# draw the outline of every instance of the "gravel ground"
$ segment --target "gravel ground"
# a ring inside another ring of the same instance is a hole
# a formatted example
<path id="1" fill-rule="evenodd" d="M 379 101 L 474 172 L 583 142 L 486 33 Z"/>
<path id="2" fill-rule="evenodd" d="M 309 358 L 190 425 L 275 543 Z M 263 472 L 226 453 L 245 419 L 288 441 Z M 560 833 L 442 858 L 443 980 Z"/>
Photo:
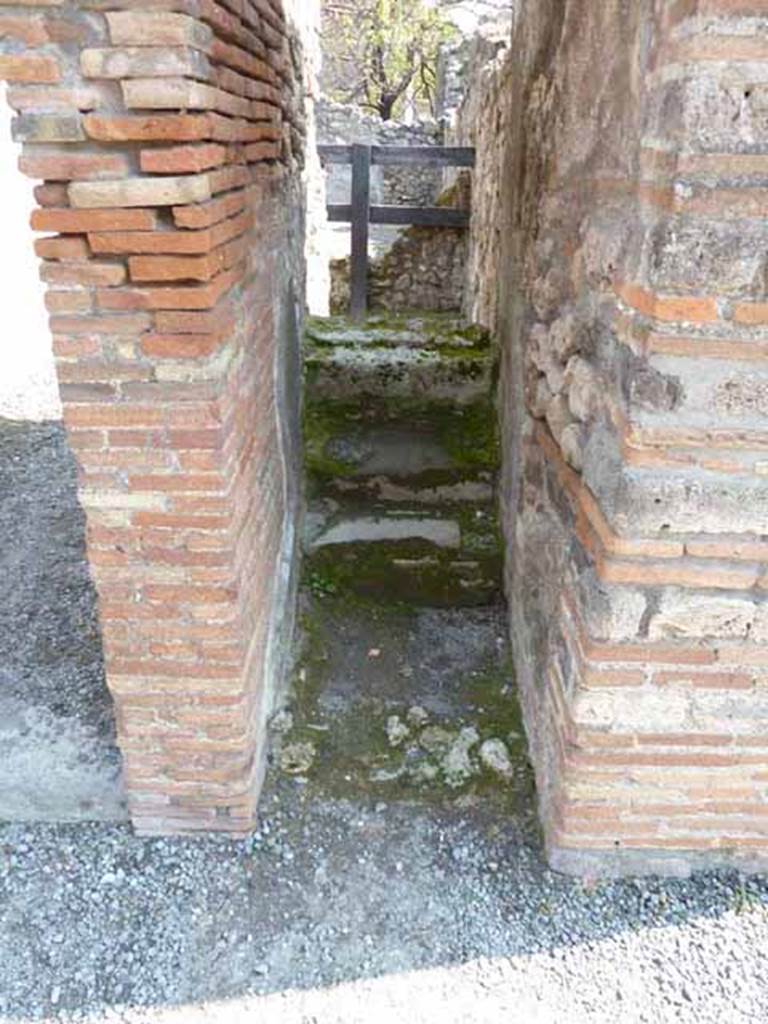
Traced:
<path id="1" fill-rule="evenodd" d="M 316 728 L 317 756 L 306 778 L 285 776 L 272 767 L 268 776 L 258 831 L 247 841 L 136 838 L 125 823 L 0 824 L 0 1021 L 61 1020 L 230 1024 L 242 1020 L 288 1024 L 379 1022 L 519 1022 L 523 1024 L 711 1022 L 726 1024 L 768 1021 L 768 879 L 720 873 L 686 879 L 583 883 L 554 874 L 544 865 L 531 794 L 521 783 L 515 801 L 473 779 L 461 788 L 382 790 L 371 784 L 372 764 L 357 733 L 372 728 L 384 737 L 377 757 L 398 760 L 400 747 L 388 751 L 383 730 L 390 714 L 417 699 L 443 725 L 485 728 L 490 688 L 504 667 L 498 608 L 469 613 L 359 614 L 318 594 L 304 597 L 304 622 L 311 638 L 297 672 L 298 687 L 291 705 L 295 730 Z M 82 563 L 82 524 L 73 501 L 72 469 L 58 427 L 5 427 L 0 432 L 4 591 L 0 662 L 0 738 L 6 722 L 6 696 L 48 709 L 55 722 L 79 721 L 102 745 L 110 771 L 116 763 L 93 617 L 93 598 Z M 56 765 L 57 751 L 36 743 L 41 775 Z"/>
<path id="2" fill-rule="evenodd" d="M 768 1020 L 768 886 L 764 880 L 710 875 L 687 881 L 643 881 L 584 885 L 547 871 L 534 833 L 488 815 L 484 809 L 310 800 L 296 782 L 271 781 L 260 830 L 249 842 L 140 840 L 124 826 L 7 826 L 0 835 L 0 1012 L 2 1020 L 229 1021 L 249 1018 L 280 1022 L 435 1021 L 512 1021 L 667 1022 L 743 1022 Z"/>

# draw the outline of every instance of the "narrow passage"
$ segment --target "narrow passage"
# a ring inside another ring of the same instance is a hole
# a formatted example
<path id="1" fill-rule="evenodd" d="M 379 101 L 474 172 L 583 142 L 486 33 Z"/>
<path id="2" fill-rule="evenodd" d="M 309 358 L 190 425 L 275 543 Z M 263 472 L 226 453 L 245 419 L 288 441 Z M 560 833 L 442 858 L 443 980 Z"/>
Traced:
<path id="1" fill-rule="evenodd" d="M 289 708 L 276 720 L 275 760 L 279 768 L 334 796 L 368 794 L 382 799 L 436 797 L 469 801 L 492 794 L 503 802 L 531 806 L 532 782 L 507 646 L 502 586 L 502 549 L 497 518 L 496 489 L 499 456 L 495 401 L 496 355 L 488 335 L 450 315 L 396 316 L 371 316 L 362 327 L 337 317 L 310 322 L 305 349 L 305 456 L 308 505 L 301 612 L 303 647 Z"/>

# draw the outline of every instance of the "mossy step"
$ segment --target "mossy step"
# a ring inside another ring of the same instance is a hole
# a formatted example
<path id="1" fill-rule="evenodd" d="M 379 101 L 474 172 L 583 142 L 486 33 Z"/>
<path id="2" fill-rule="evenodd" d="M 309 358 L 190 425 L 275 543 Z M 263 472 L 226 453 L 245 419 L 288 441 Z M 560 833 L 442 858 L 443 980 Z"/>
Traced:
<path id="1" fill-rule="evenodd" d="M 328 546 L 417 541 L 445 549 L 459 549 L 461 545 L 461 527 L 457 521 L 445 517 L 368 515 L 341 519 L 331 524 L 310 541 L 310 550 Z"/>
<path id="2" fill-rule="evenodd" d="M 501 551 L 500 531 L 495 506 L 489 506 L 419 509 L 405 503 L 401 505 L 378 504 L 367 501 L 340 503 L 327 498 L 310 504 L 305 517 L 304 546 L 306 551 L 311 552 L 325 546 L 340 547 L 349 544 L 403 543 L 410 546 L 417 543 L 428 551 L 442 547 L 456 550 L 470 558 Z M 450 537 L 451 542 L 439 540 Z"/>
<path id="3" fill-rule="evenodd" d="M 497 556 L 487 558 L 439 557 L 414 543 L 409 548 L 401 542 L 375 544 L 366 543 L 320 548 L 307 557 L 305 569 L 312 587 L 330 593 L 350 592 L 388 604 L 404 602 L 424 607 L 453 607 L 474 606 L 492 603 L 499 599 L 502 587 Z"/>
<path id="4" fill-rule="evenodd" d="M 386 314 L 371 314 L 363 323 L 354 323 L 345 317 L 310 318 L 305 331 L 310 346 L 345 346 L 358 348 L 395 347 L 430 349 L 438 349 L 447 353 L 452 350 L 458 353 L 474 350 L 479 352 L 490 348 L 490 335 L 482 328 L 468 324 L 460 318 L 451 315 L 437 314 L 415 316 Z"/>
<path id="5" fill-rule="evenodd" d="M 353 476 L 361 466 L 361 454 L 376 446 L 377 437 L 390 439 L 397 434 L 401 436 L 403 449 L 413 444 L 422 444 L 436 453 L 431 468 L 437 469 L 445 466 L 458 470 L 496 470 L 500 461 L 499 438 L 494 405 L 488 398 L 458 408 L 452 403 L 419 400 L 373 399 L 358 396 L 352 400 L 334 401 L 308 396 L 304 409 L 303 428 L 307 465 L 311 472 L 325 476 Z"/>
<path id="6" fill-rule="evenodd" d="M 473 474 L 467 471 L 452 475 L 435 471 L 417 478 L 404 479 L 385 475 L 373 475 L 361 477 L 311 476 L 310 481 L 310 497 L 329 497 L 342 503 L 350 501 L 357 504 L 364 501 L 376 504 L 403 504 L 430 509 L 435 508 L 451 508 L 457 506 L 476 506 L 491 508 L 495 498 L 495 480 L 492 474 L 479 471 Z"/>
<path id="7" fill-rule="evenodd" d="M 326 505 L 312 510 L 308 516 L 305 540 L 307 571 L 332 582 L 334 587 L 341 587 L 386 601 L 406 600 L 425 605 L 445 606 L 482 603 L 498 597 L 501 587 L 500 537 L 493 510 L 466 510 L 457 515 L 435 512 L 427 516 L 407 509 L 383 510 L 363 507 L 349 511 Z"/>
<path id="8" fill-rule="evenodd" d="M 341 400 L 364 396 L 451 402 L 457 406 L 468 405 L 485 397 L 489 402 L 494 388 L 496 361 L 489 352 L 469 350 L 447 357 L 443 352 L 422 348 L 397 347 L 383 348 L 328 347 L 307 348 L 304 359 L 305 389 L 310 399 Z"/>
<path id="9" fill-rule="evenodd" d="M 341 588 L 385 602 L 398 601 L 440 606 L 484 604 L 498 599 L 501 592 L 501 544 L 493 500 L 500 448 L 494 401 L 497 359 L 486 334 L 446 315 L 410 317 L 372 316 L 361 326 L 340 318 L 310 321 L 304 351 L 305 395 L 304 426 L 305 454 L 311 497 L 323 497 L 323 504 L 309 510 L 305 542 L 307 571 L 330 588 Z"/>
<path id="10" fill-rule="evenodd" d="M 308 418 L 307 425 L 316 429 L 306 431 L 305 459 L 313 493 L 369 496 L 371 500 L 410 501 L 431 505 L 443 503 L 489 503 L 493 500 L 496 463 L 493 424 L 488 425 L 491 432 L 491 444 L 485 439 L 480 449 L 468 453 L 449 444 L 442 423 L 398 424 L 337 423 L 318 412 L 318 416 Z"/>

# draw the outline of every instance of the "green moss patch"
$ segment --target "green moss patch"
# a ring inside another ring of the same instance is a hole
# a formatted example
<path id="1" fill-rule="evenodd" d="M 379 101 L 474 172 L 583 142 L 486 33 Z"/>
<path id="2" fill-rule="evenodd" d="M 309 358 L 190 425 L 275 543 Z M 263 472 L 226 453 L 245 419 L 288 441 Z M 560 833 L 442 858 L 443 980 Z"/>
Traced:
<path id="1" fill-rule="evenodd" d="M 368 347 L 401 345 L 430 348 L 452 347 L 465 353 L 468 347 L 483 350 L 491 347 L 490 333 L 478 325 L 470 325 L 453 314 L 429 313 L 408 314 L 398 313 L 376 312 L 371 314 L 361 323 L 353 323 L 346 316 L 316 317 L 309 318 L 306 325 L 306 338 L 309 346 L 317 345 L 323 347 L 345 345 Z"/>
<path id="2" fill-rule="evenodd" d="M 352 606 L 344 597 L 309 598 L 302 621 L 304 649 L 296 669 L 291 702 L 292 728 L 280 738 L 275 759 L 279 764 L 281 748 L 310 743 L 315 756 L 306 774 L 306 786 L 338 798 L 368 796 L 372 799 L 442 802 L 481 797 L 499 800 L 511 810 L 530 807 L 533 782 L 510 659 L 491 651 L 464 679 L 451 707 L 440 714 L 417 706 L 415 702 L 377 692 L 365 678 L 359 679 L 359 690 L 331 704 L 321 699 L 334 673 L 334 661 L 339 649 L 339 622 L 370 617 L 372 638 L 384 636 L 385 654 L 393 647 L 405 648 L 416 612 L 406 604 Z M 512 772 L 503 778 L 484 764 L 479 754 L 483 743 L 492 739 L 505 743 Z M 465 776 L 452 774 L 446 768 L 449 753 L 464 729 L 476 736 L 469 750 L 469 771 Z M 368 663 L 377 650 L 362 656 Z M 418 722 L 413 718 L 414 708 L 420 712 Z M 390 726 L 395 718 L 399 731 Z"/>

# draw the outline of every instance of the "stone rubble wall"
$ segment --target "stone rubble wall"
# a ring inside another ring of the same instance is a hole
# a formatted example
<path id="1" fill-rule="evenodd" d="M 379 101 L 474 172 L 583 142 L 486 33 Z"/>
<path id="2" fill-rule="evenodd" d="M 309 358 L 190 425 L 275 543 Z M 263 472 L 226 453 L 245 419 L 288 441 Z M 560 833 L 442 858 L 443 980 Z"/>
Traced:
<path id="1" fill-rule="evenodd" d="M 439 312 L 460 312 L 466 272 L 468 239 L 466 229 L 413 226 L 401 232 L 389 249 L 370 261 L 368 279 L 368 306 L 373 310 Z M 350 258 L 331 261 L 331 292 L 330 305 L 332 313 L 341 314 L 349 309 Z M 438 204 L 468 210 L 471 204 L 471 182 L 467 173 L 438 198 Z"/>
<path id="2" fill-rule="evenodd" d="M 392 121 L 382 121 L 378 116 L 367 113 L 355 105 L 337 103 L 324 99 L 317 105 L 317 137 L 320 144 L 347 144 L 358 143 L 393 146 L 424 146 L 441 145 L 443 136 L 440 126 L 433 122 L 408 124 Z M 371 202 L 376 205 L 432 205 L 442 189 L 442 175 L 439 169 L 410 165 L 406 167 L 371 167 Z M 326 168 L 327 203 L 344 204 L 350 202 L 351 170 L 348 165 L 333 164 Z"/>
<path id="3" fill-rule="evenodd" d="M 458 34 L 455 39 L 443 45 L 439 54 L 437 72 L 437 118 L 445 124 L 449 139 L 458 129 L 462 134 L 472 133 L 473 126 L 467 114 L 466 104 L 475 104 L 479 95 L 478 82 L 485 74 L 485 69 L 502 49 L 508 48 L 511 38 L 513 0 L 484 0 L 481 6 L 467 0 L 466 11 L 462 12 L 459 5 L 452 5 L 447 14 L 457 21 Z"/>
<path id="4" fill-rule="evenodd" d="M 264 760 L 264 728 L 272 684 L 265 666 L 294 510 L 299 305 L 303 292 L 303 204 L 298 184 L 304 160 L 302 61 L 297 32 L 286 21 L 281 0 L 30 0 L 0 7 L 0 78 L 7 79 L 22 173 L 39 180 L 31 228 L 46 235 L 36 241 L 69 440 L 80 464 L 80 500 L 87 514 L 89 561 L 98 592 L 108 682 L 115 704 L 131 817 L 141 832 L 213 830 L 246 831 L 252 823 Z"/>
<path id="5" fill-rule="evenodd" d="M 686 872 L 695 866 L 722 865 L 764 870 L 768 861 L 768 729 L 768 479 L 766 472 L 768 441 L 768 224 L 763 216 L 768 178 L 768 21 L 762 0 L 643 0 L 639 3 L 542 0 L 514 5 L 511 49 L 478 75 L 480 92 L 466 102 L 464 137 L 478 146 L 467 306 L 470 315 L 493 327 L 502 345 L 503 485 L 511 627 L 550 860 L 557 868 L 581 873 Z"/>
<path id="6" fill-rule="evenodd" d="M 444 55 L 442 71 L 446 96 L 447 145 L 473 146 L 476 151 L 476 165 L 473 174 L 473 205 L 463 288 L 463 308 L 468 320 L 493 330 L 497 327 L 498 289 L 502 244 L 501 206 L 503 201 L 502 184 L 509 173 L 505 163 L 512 110 L 509 99 L 513 58 L 511 49 L 512 11 L 508 10 L 478 27 L 478 31 Z M 451 181 L 455 172 L 447 172 L 447 180 Z"/>

